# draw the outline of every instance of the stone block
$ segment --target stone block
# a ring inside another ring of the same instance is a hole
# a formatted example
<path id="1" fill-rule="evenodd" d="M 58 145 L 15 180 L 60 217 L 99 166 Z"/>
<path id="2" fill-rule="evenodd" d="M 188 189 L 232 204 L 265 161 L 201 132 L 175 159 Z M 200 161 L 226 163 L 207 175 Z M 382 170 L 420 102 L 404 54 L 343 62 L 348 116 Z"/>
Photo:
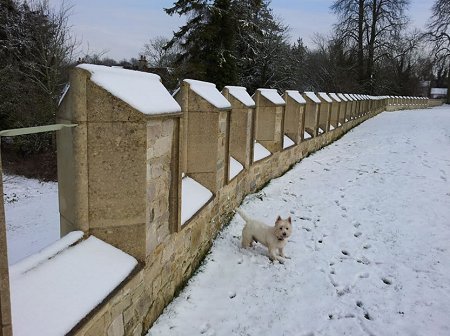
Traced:
<path id="1" fill-rule="evenodd" d="M 122 225 L 132 225 L 145 222 L 145 201 L 146 161 L 146 125 L 126 123 L 114 123 L 104 124 L 94 123 L 88 125 L 88 133 L 92 135 L 88 140 L 89 151 L 88 155 L 89 167 L 89 217 L 90 227 L 95 228 Z M 108 184 L 104 180 L 104 176 L 108 176 Z"/>
<path id="2" fill-rule="evenodd" d="M 145 223 L 141 223 L 132 226 L 128 225 L 115 227 L 101 228 L 91 228 L 90 233 L 100 239 L 105 241 L 127 253 L 137 258 L 141 262 L 145 262 L 146 250 L 146 245 Z"/>
<path id="3" fill-rule="evenodd" d="M 110 325 L 107 330 L 107 336 L 121 336 L 125 335 L 124 328 L 124 318 L 122 314 L 120 314 L 114 319 Z"/>

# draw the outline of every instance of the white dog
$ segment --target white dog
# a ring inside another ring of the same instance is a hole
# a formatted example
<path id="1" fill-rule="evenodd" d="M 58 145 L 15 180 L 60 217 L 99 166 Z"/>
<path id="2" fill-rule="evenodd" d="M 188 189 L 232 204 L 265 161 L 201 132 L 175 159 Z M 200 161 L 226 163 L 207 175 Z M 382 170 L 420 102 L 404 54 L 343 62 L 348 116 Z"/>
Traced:
<path id="1" fill-rule="evenodd" d="M 278 260 L 281 264 L 285 262 L 282 258 L 289 258 L 284 255 L 284 248 L 292 231 L 292 226 L 291 217 L 284 219 L 278 216 L 273 227 L 267 225 L 263 223 L 248 217 L 242 210 L 236 209 L 239 214 L 246 222 L 242 232 L 242 247 L 247 248 L 252 246 L 253 241 L 259 242 L 268 248 L 269 258 L 272 261 Z"/>

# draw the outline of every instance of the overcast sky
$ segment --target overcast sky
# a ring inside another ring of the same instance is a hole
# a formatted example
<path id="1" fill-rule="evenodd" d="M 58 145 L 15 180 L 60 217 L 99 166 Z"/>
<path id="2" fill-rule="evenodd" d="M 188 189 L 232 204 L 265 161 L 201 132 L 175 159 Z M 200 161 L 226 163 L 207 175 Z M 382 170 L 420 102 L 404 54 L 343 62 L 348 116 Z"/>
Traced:
<path id="1" fill-rule="evenodd" d="M 150 39 L 159 36 L 171 37 L 173 32 L 184 23 L 184 18 L 168 15 L 162 10 L 173 5 L 174 0 L 65 0 L 66 4 L 72 4 L 72 13 L 70 17 L 70 23 L 74 34 L 81 43 L 82 52 L 91 54 L 105 52 L 105 56 L 118 60 L 127 59 L 139 56 L 144 44 Z M 306 44 L 311 46 L 315 33 L 325 34 L 329 33 L 335 20 L 335 16 L 328 10 L 333 0 L 273 0 L 271 5 L 277 17 L 290 27 L 290 35 L 293 42 L 301 37 Z M 411 0 L 409 14 L 414 27 L 423 28 L 430 15 L 430 9 L 434 0 Z M 58 7 L 63 0 L 50 0 L 51 5 Z"/>

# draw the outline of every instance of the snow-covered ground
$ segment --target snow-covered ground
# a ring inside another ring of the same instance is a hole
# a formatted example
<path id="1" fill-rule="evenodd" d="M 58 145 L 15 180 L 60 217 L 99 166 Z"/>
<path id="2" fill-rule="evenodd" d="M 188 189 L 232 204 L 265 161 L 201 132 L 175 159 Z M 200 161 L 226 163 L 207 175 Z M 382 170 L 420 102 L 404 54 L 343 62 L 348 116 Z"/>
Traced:
<path id="1" fill-rule="evenodd" d="M 53 182 L 45 183 L 39 181 L 18 176 L 3 175 L 6 223 L 7 229 L 7 239 L 9 264 L 13 264 L 26 257 L 37 252 L 60 238 L 59 213 L 58 207 L 57 184 Z"/>
<path id="2" fill-rule="evenodd" d="M 219 236 L 205 262 L 182 293 L 168 307 L 149 332 L 150 336 L 165 335 L 370 335 L 450 335 L 450 106 L 435 109 L 384 113 L 360 125 L 336 142 L 305 159 L 282 177 L 271 182 L 265 189 L 245 199 L 242 209 L 250 215 L 270 223 L 279 215 L 293 217 L 295 229 L 284 251 L 291 257 L 284 265 L 269 263 L 265 249 L 259 245 L 247 250 L 240 249 L 240 239 L 243 221 L 237 214 L 230 224 Z"/>

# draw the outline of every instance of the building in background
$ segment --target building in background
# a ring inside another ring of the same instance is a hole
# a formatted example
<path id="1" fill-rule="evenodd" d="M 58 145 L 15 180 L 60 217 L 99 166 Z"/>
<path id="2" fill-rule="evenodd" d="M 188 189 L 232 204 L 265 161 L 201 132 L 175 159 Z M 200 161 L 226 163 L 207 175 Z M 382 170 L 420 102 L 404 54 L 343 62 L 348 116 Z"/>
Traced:
<path id="1" fill-rule="evenodd" d="M 447 88 L 431 88 L 430 94 L 430 98 L 433 99 L 443 99 L 447 98 L 448 90 Z"/>

